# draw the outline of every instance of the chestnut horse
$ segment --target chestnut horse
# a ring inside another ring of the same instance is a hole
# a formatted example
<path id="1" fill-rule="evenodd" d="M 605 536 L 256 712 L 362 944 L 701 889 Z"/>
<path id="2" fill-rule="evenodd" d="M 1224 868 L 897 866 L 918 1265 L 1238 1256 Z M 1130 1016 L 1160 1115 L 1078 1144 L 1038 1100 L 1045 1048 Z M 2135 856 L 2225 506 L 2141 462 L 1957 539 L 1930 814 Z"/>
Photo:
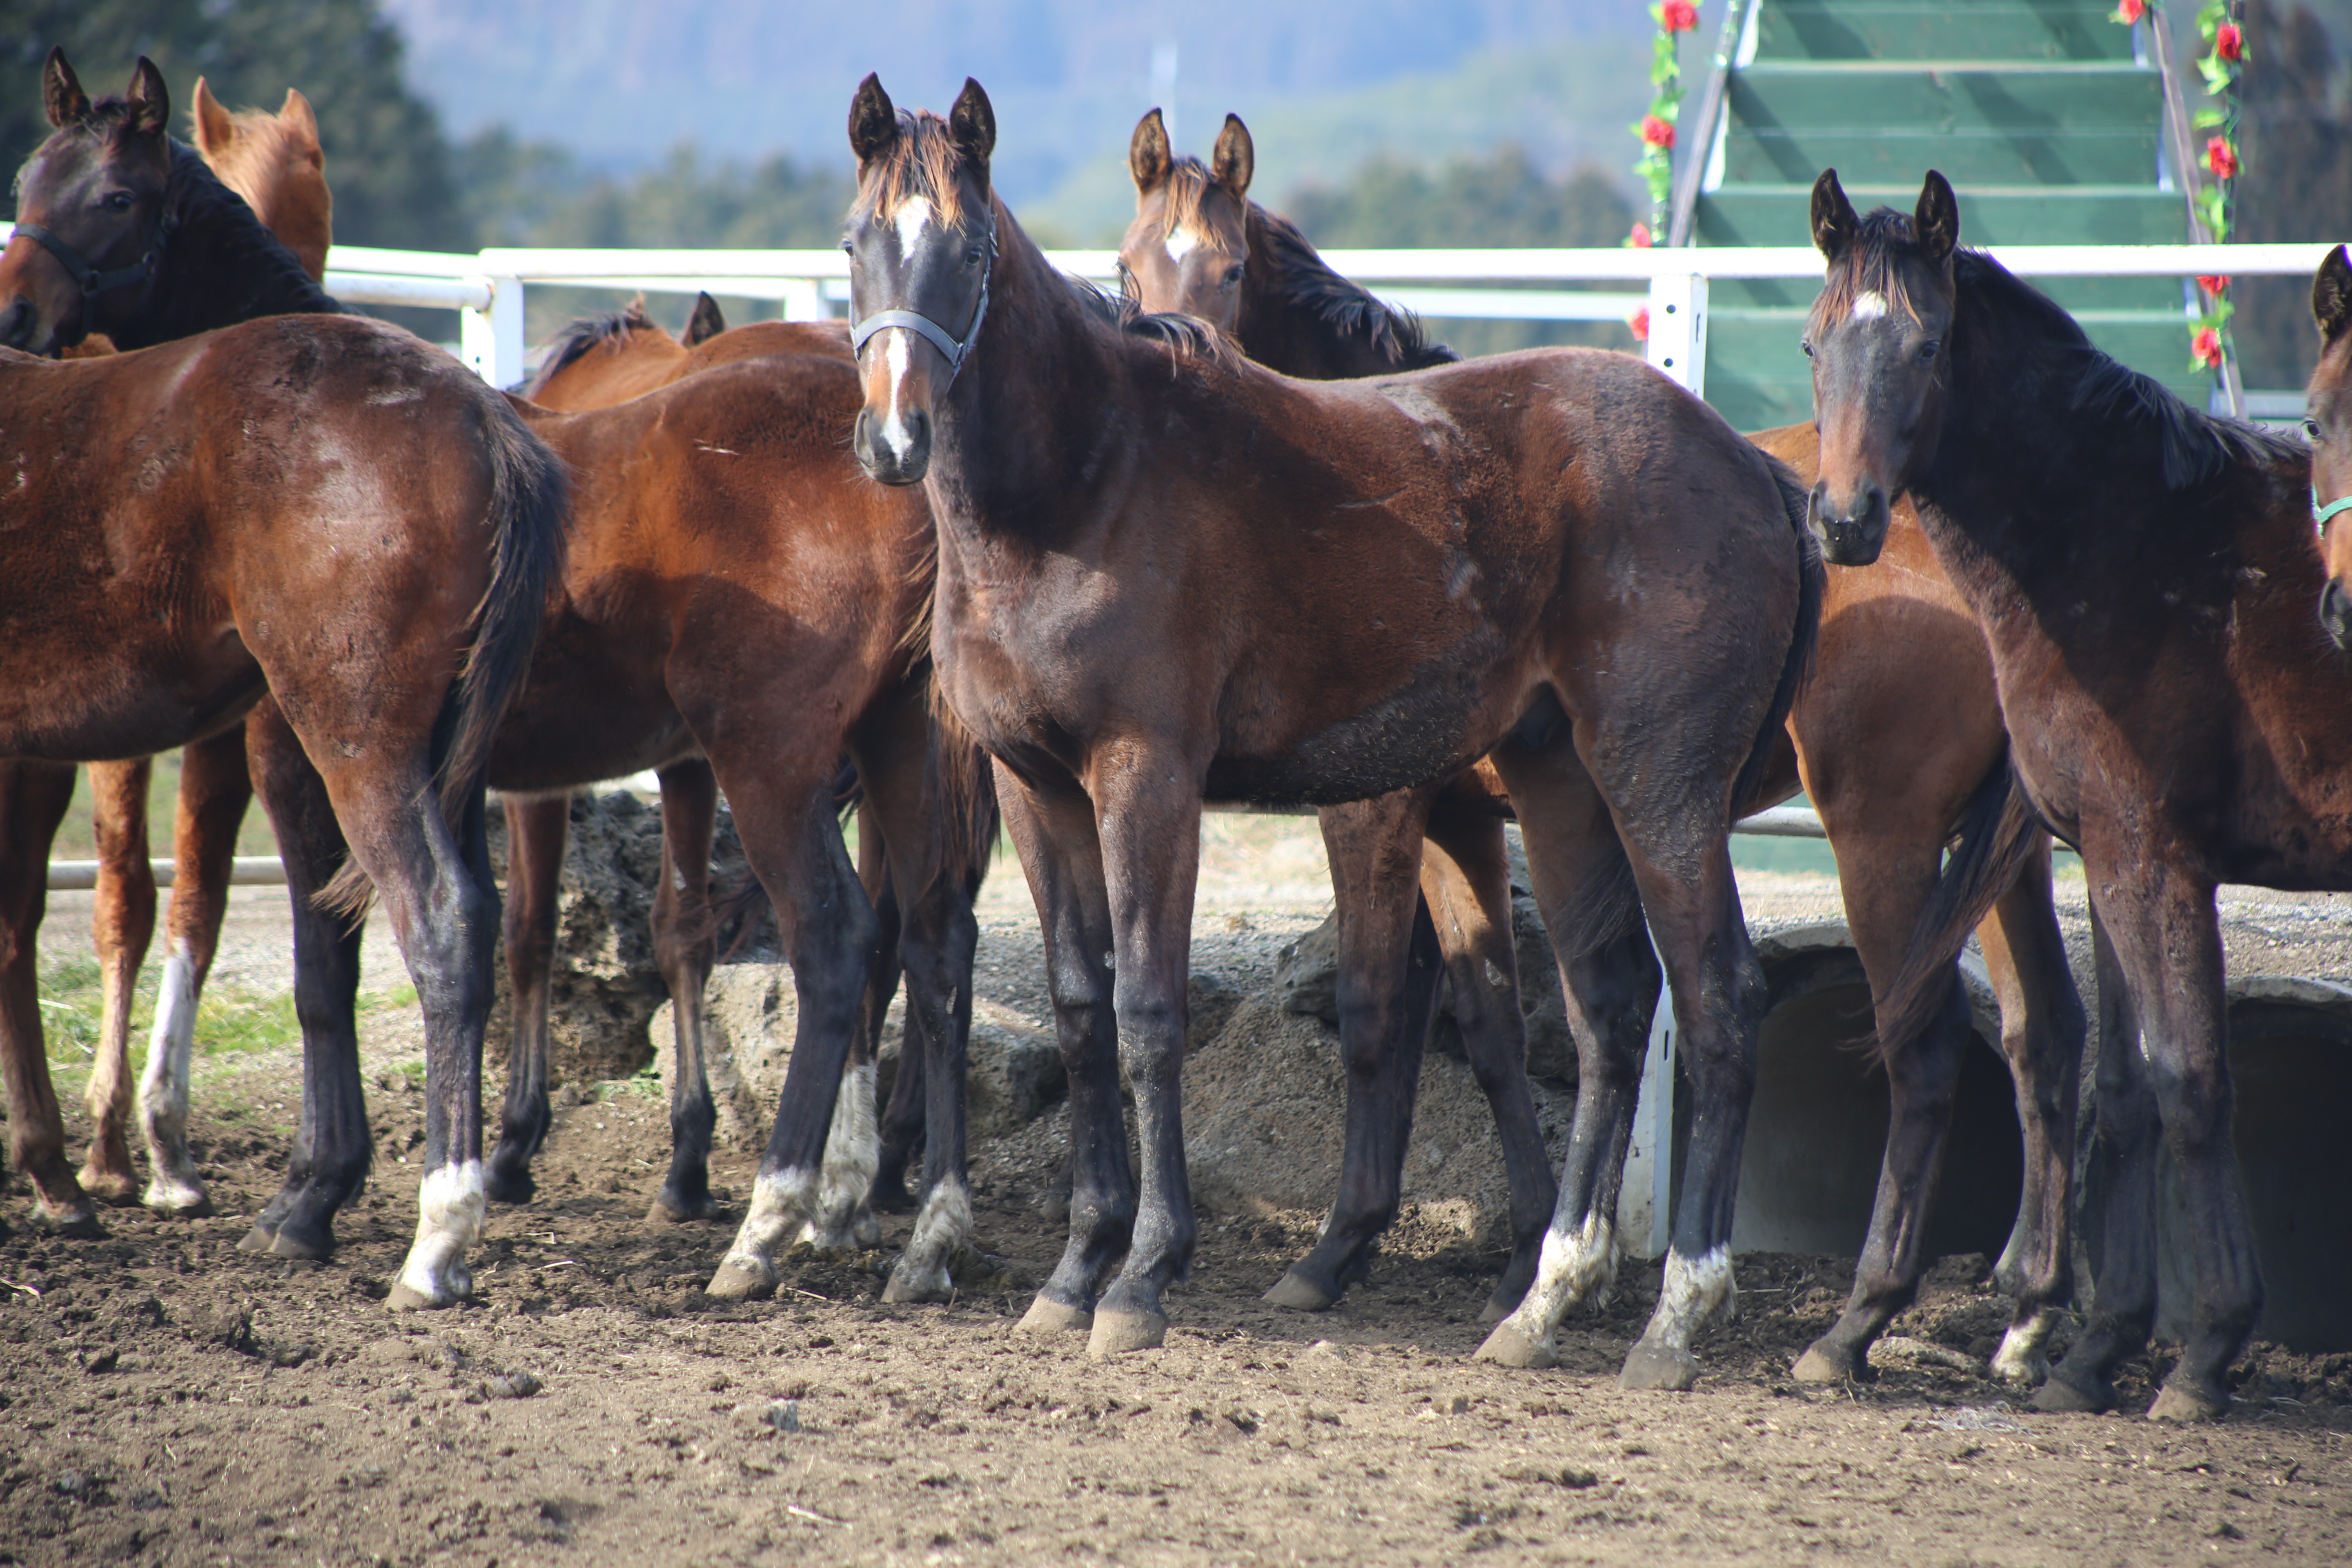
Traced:
<path id="1" fill-rule="evenodd" d="M 1690 1386 L 1690 1338 L 1730 1300 L 1727 1235 L 1763 984 L 1739 912 L 1727 847 L 1731 809 L 1778 729 L 1811 644 L 1819 584 L 1793 479 L 1687 394 L 1627 356 L 1584 351 L 1528 353 L 1364 384 L 1294 383 L 1241 361 L 1190 318 L 1140 316 L 1055 273 L 989 188 L 994 113 L 971 81 L 949 118 L 899 113 L 868 76 L 849 114 L 860 187 L 847 233 L 864 399 L 852 444 L 877 479 L 928 488 L 940 546 L 933 643 L 945 702 L 995 755 L 1006 817 L 1039 907 L 1069 1085 L 1076 1166 L 1068 1249 L 1024 1320 L 1033 1331 L 1085 1326 L 1098 1354 L 1162 1342 L 1161 1291 L 1188 1267 L 1195 1238 L 1180 1115 L 1187 951 L 1203 798 L 1343 803 L 1446 778 L 1491 750 L 1521 812 L 1534 879 L 1563 957 L 1607 944 L 1648 915 L 1675 984 L 1697 1116 L 1664 1297 L 1623 1376 L 1631 1386 Z M 1629 1067 L 1587 1053 L 1567 1180 L 1578 1226 L 1547 1237 L 1538 1274 L 1604 1277 L 1634 1081 Z M 1379 857 L 1363 889 L 1337 889 L 1381 927 L 1397 971 L 1408 949 L 1419 856 Z M 1119 1080 L 1132 1087 L 1145 1166 L 1139 1196 L 1127 1159 Z M 1426 796 L 1401 813 L 1418 845 Z"/>
<path id="2" fill-rule="evenodd" d="M 478 1070 L 496 900 L 484 856 L 481 772 L 496 721 L 527 666 L 548 581 L 558 564 L 565 486 L 561 468 L 501 400 L 452 362 L 395 329 L 344 317 L 310 316 L 260 322 L 142 352 L 52 364 L 12 352 L 0 367 L 6 426 L 35 444 L 0 534 L 0 754 L 64 760 L 147 755 L 234 725 L 267 689 L 277 696 L 350 837 L 356 866 L 388 904 L 426 1013 L 427 1141 L 417 1237 L 392 1292 L 397 1304 L 446 1300 L 468 1286 L 463 1257 L 481 1227 Z M 234 201 L 192 151 L 167 142 L 168 96 L 159 72 L 141 59 L 126 96 L 92 104 L 54 52 L 43 85 L 55 132 L 36 153 L 20 185 L 20 222 L 0 263 L 5 335 L 51 348 L 98 329 L 130 346 L 139 325 L 106 294 L 152 289 L 156 259 L 187 219 Z M 54 814 L 2 868 L 14 931 L 40 901 Z M 56 1122 L 44 1058 L 7 1062 L 17 1138 Z M 15 1037 L 39 1040 L 29 951 L 11 951 L 0 969 Z M 64 1170 L 60 1152 L 20 1148 L 37 1191 Z M 198 248 L 186 264 L 199 271 L 221 254 Z M 71 434 L 40 451 L 42 430 Z"/>
<path id="3" fill-rule="evenodd" d="M 1830 574 L 1812 675 L 1790 712 L 1786 747 L 1743 812 L 1784 799 L 1807 784 L 1838 856 L 1850 929 L 1867 975 L 1892 978 L 1937 877 L 1944 841 L 2006 748 L 1985 640 L 1905 505 L 1896 506 L 1881 567 Z M 1210 163 L 1173 158 L 1157 110 L 1138 123 L 1129 152 L 1139 210 L 1119 250 L 1126 284 L 1147 310 L 1179 310 L 1215 322 L 1253 358 L 1287 374 L 1315 377 L 1390 374 L 1445 354 L 1424 344 L 1417 323 L 1330 270 L 1297 228 L 1248 198 L 1255 147 L 1245 124 L 1228 115 Z M 2003 1012 L 2003 1042 L 2016 1081 L 2026 1150 L 2024 1202 L 1997 1273 L 2018 1304 L 1993 1369 L 2011 1381 L 2038 1382 L 2048 1369 L 2041 1349 L 2071 1290 L 2070 1203 L 2075 1086 L 2085 1025 L 2052 905 L 2046 834 L 1979 932 Z M 1881 1034 L 1892 1095 L 1890 1135 L 1877 1204 L 1848 1313 L 1796 1363 L 1799 1379 L 1866 1378 L 1866 1346 L 1914 1294 L 1923 1260 L 1918 1250 L 1948 1128 L 1952 1082 L 1969 1027 L 1957 985 L 1928 1030 L 1913 1040 Z M 1430 810 L 1432 841 L 1448 826 L 1447 858 L 1424 857 L 1423 889 L 1435 909 L 1469 1058 L 1496 1104 L 1507 1167 L 1524 1161 L 1493 1079 L 1523 1080 L 1524 1035 L 1511 957 L 1507 878 L 1501 865 L 1500 785 L 1485 763 L 1459 778 Z M 1645 999 L 1639 1010 L 1584 1004 L 1581 1017 L 1613 1017 L 1636 1049 L 1658 982 L 1644 942 L 1625 953 L 1642 965 L 1612 980 Z M 1818 463 L 1818 437 L 1810 423 L 1750 437 L 1811 481 Z M 1347 1175 L 1323 1246 L 1349 1221 L 1348 1194 L 1380 1181 L 1393 1205 L 1398 1172 Z M 1475 900 L 1440 901 L 1446 858 L 1462 866 Z M 1539 1142 L 1528 1180 L 1550 1184 Z M 1466 875 L 1470 865 L 1492 863 L 1491 881 Z"/>
<path id="4" fill-rule="evenodd" d="M 139 1088 L 141 1123 L 152 1166 L 144 1203 L 161 1214 L 188 1215 L 210 1213 L 210 1203 L 185 1145 L 195 1005 L 216 946 L 237 835 L 251 793 L 244 727 L 234 727 L 184 751 L 173 843 L 176 873 L 167 924 L 167 950 L 146 1068 Z M 129 1145 L 131 1091 L 129 1045 L 133 987 L 153 931 L 156 899 L 146 822 L 152 759 L 90 764 L 98 869 L 92 930 L 102 983 L 102 1023 L 85 1104 L 92 1123 L 92 1145 L 78 1179 L 86 1194 L 110 1202 L 128 1202 L 139 1189 Z M 198 79 L 192 110 L 196 147 L 217 174 L 289 248 L 313 282 L 322 280 L 331 229 L 331 203 L 315 119 L 304 96 L 290 89 L 278 113 L 226 111 Z M 53 764 L 12 761 L 0 768 L 38 768 Z"/>
<path id="5" fill-rule="evenodd" d="M 2311 461 L 2302 444 L 2200 412 L 2096 350 L 2065 311 L 1983 254 L 1960 248 L 1958 209 L 1948 183 L 1930 172 L 1913 216 L 1881 209 L 1861 218 L 1830 171 L 1813 187 L 1812 229 L 1831 271 L 1808 324 L 1822 453 L 1815 510 L 1865 535 L 1894 496 L 1908 493 L 1937 557 L 1985 628 L 2011 748 L 1947 870 L 1887 1006 L 1898 1015 L 1931 1005 L 1937 975 L 2040 821 L 2081 850 L 2100 942 L 2103 1013 L 2095 1151 L 2105 1211 L 2104 1263 L 2089 1322 L 2037 1399 L 2043 1409 L 2105 1409 L 2116 1403 L 2112 1369 L 2147 1342 L 2156 1302 L 2156 1163 L 2160 1142 L 2179 1168 L 2196 1278 L 2187 1344 L 2149 1413 L 2156 1419 L 2216 1418 L 2229 1407 L 2225 1373 L 2256 1325 L 2263 1296 L 2234 1148 L 2215 886 L 2223 881 L 2296 889 L 2352 889 L 2352 675 L 2312 623 L 2326 576 L 2311 535 Z"/>

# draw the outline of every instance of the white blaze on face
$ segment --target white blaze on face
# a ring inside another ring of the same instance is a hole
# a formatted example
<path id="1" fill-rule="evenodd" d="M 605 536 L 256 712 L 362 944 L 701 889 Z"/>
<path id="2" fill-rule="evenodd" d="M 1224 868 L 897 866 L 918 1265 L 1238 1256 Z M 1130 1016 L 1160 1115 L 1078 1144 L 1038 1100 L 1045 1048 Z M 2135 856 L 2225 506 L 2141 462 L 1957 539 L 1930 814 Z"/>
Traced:
<path id="1" fill-rule="evenodd" d="M 1181 264 L 1186 256 L 1198 247 L 1202 237 L 1188 226 L 1171 233 L 1164 242 L 1165 250 L 1171 261 Z"/>
<path id="2" fill-rule="evenodd" d="M 924 230 L 929 226 L 933 210 L 929 198 L 918 195 L 910 197 L 901 204 L 893 216 L 893 223 L 898 236 L 900 260 L 904 260 L 911 256 Z"/>
<path id="3" fill-rule="evenodd" d="M 893 327 L 884 330 L 885 356 L 889 385 L 889 398 L 883 426 L 885 441 L 894 453 L 904 453 L 910 444 L 911 435 L 902 415 L 904 382 L 910 366 L 909 341 L 912 335 L 908 329 Z"/>
<path id="4" fill-rule="evenodd" d="M 1857 321 L 1869 321 L 1884 317 L 1888 313 L 1889 304 L 1885 296 L 1874 290 L 1865 290 L 1856 297 L 1851 311 L 1851 319 Z"/>

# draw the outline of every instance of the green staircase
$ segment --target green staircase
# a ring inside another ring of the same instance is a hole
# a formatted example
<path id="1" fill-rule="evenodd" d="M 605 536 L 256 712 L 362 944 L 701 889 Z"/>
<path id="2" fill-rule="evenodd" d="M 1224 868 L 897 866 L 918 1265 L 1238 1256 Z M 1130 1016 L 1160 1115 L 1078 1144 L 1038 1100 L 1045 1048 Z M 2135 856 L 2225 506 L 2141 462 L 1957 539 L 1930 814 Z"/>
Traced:
<path id="1" fill-rule="evenodd" d="M 2178 244 L 2190 237 L 2183 196 L 2159 172 L 2166 124 L 2165 86 L 2148 22 L 2129 28 L 2111 22 L 2112 0 L 1732 0 L 1722 57 L 1727 66 L 1683 147 L 1706 163 L 1694 170 L 1677 222 L 1696 246 L 1806 246 L 1811 185 L 1822 169 L 1833 166 L 1857 207 L 1913 206 L 1926 169 L 1942 170 L 1959 194 L 1964 241 L 1975 244 Z M 1816 289 L 1809 280 L 1716 280 L 1710 289 L 1705 395 L 1737 427 L 1752 430 L 1811 418 L 1812 393 L 1799 339 Z M 2105 350 L 2204 407 L 2211 377 L 2189 367 L 2182 279 L 2064 279 L 2039 280 Z"/>

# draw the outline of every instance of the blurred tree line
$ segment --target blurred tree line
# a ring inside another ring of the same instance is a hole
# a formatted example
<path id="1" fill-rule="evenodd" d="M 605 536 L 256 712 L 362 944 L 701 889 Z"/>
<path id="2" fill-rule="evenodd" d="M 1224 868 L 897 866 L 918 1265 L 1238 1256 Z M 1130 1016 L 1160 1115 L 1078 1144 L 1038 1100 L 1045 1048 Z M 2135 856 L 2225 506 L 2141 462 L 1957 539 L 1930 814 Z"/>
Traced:
<path id="1" fill-rule="evenodd" d="M 2307 5 L 2283 7 L 2270 0 L 2251 0 L 2245 18 L 2246 48 L 2238 223 L 2231 237 L 2250 243 L 2352 239 L 2352 89 L 2324 25 Z M 2310 282 L 2306 278 L 2245 279 L 2232 285 L 2239 310 L 2231 324 L 2244 384 L 2270 390 L 2302 389 L 2315 366 L 2318 344 L 2310 312 Z"/>

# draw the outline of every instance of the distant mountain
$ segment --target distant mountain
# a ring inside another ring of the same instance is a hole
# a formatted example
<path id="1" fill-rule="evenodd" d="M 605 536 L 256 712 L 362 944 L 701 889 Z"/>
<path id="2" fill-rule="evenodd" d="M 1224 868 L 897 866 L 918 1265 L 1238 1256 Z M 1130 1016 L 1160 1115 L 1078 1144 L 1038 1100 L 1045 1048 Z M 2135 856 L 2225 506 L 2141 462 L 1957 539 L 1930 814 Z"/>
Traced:
<path id="1" fill-rule="evenodd" d="M 1409 152 L 1408 138 L 1434 136 L 1433 154 L 1523 141 L 1547 163 L 1587 153 L 1594 128 L 1638 111 L 1643 90 L 1640 47 L 1653 26 L 1642 0 L 1200 0 L 1146 7 L 1079 0 L 889 0 L 875 5 L 776 5 L 768 0 L 382 0 L 407 38 L 409 80 L 457 136 L 499 122 L 618 172 L 648 164 L 681 142 L 696 142 L 707 157 L 750 159 L 782 151 L 805 162 L 845 163 L 842 121 L 856 80 L 875 68 L 899 101 L 944 109 L 967 74 L 987 86 L 1003 127 L 996 178 L 1015 203 L 1037 203 L 1085 171 L 1105 186 L 1138 114 L 1156 101 L 1171 104 L 1188 145 L 1233 110 L 1286 130 L 1277 156 L 1294 174 L 1332 179 L 1376 151 Z M 1074 195 L 1063 223 L 1091 227 L 1102 202 Z M 1366 145 L 1327 145 L 1339 132 Z M 1166 88 L 1172 44 L 1175 89 Z"/>

